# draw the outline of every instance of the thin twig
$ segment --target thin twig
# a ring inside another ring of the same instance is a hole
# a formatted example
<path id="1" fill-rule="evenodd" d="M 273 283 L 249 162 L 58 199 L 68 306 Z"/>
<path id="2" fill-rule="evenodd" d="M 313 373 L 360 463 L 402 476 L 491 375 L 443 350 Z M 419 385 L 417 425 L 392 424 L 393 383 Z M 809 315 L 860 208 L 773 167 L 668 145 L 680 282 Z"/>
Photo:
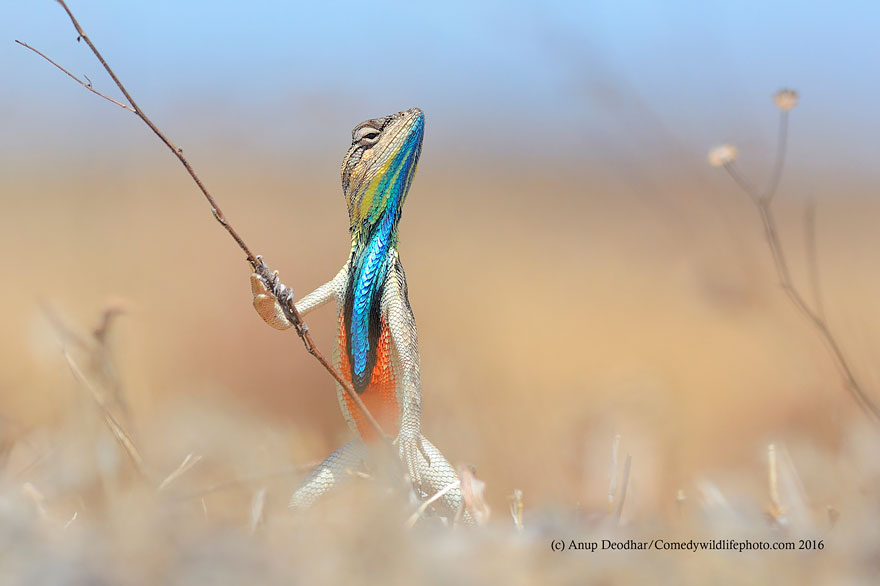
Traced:
<path id="1" fill-rule="evenodd" d="M 74 345 L 83 350 L 89 352 L 93 351 L 91 344 L 63 320 L 53 308 L 47 304 L 41 303 L 41 308 L 50 325 L 56 332 L 60 339 L 62 346 Z"/>
<path id="2" fill-rule="evenodd" d="M 131 107 L 94 89 L 94 88 L 86 75 L 86 82 L 82 81 L 66 69 L 38 50 L 24 42 L 15 39 L 16 43 L 32 51 L 40 56 L 89 91 L 102 98 L 122 108 L 131 112 L 136 113 L 136 111 Z"/>
<path id="3" fill-rule="evenodd" d="M 91 383 L 85 376 L 65 348 L 63 354 L 74 377 L 83 387 L 87 389 L 101 412 L 109 428 L 128 456 L 133 466 L 142 479 L 149 483 L 149 478 L 145 471 L 143 459 L 130 436 L 105 404 L 100 392 Z"/>
<path id="4" fill-rule="evenodd" d="M 880 409 L 867 394 L 858 380 L 840 344 L 830 329 L 822 311 L 813 309 L 796 286 L 792 279 L 771 206 L 784 165 L 787 139 L 788 118 L 787 109 L 780 112 L 779 136 L 773 174 L 768 188 L 763 195 L 757 192 L 742 176 L 732 161 L 725 162 L 723 166 L 730 176 L 753 201 L 759 213 L 764 230 L 764 236 L 772 255 L 774 266 L 782 288 L 794 306 L 815 329 L 831 353 L 834 361 L 845 382 L 845 387 L 859 406 L 864 411 L 876 421 L 880 421 Z"/>
<path id="5" fill-rule="evenodd" d="M 45 497 L 42 492 L 37 489 L 31 482 L 25 482 L 20 489 L 23 496 L 30 500 L 36 510 L 41 521 L 47 521 L 51 519 L 45 504 Z"/>
<path id="6" fill-rule="evenodd" d="M 609 472 L 609 479 L 608 498 L 607 502 L 609 511 L 613 510 L 615 500 L 617 493 L 617 483 L 619 475 L 619 467 L 618 456 L 622 437 L 620 434 L 616 434 L 613 438 Z"/>
<path id="7" fill-rule="evenodd" d="M 267 487 L 262 487 L 252 496 L 249 527 L 249 533 L 252 537 L 255 534 L 257 529 L 264 520 L 264 514 L 265 500 L 267 491 Z"/>
<path id="8" fill-rule="evenodd" d="M 513 521 L 518 532 L 522 532 L 524 528 L 523 519 L 523 512 L 524 508 L 523 501 L 523 492 L 519 489 L 514 489 L 514 490 L 510 498 L 510 511 Z"/>
<path id="9" fill-rule="evenodd" d="M 772 444 L 767 445 L 767 479 L 770 490 L 770 502 L 777 513 L 781 514 L 782 510 L 782 503 L 779 498 L 779 467 L 776 461 L 776 446 Z"/>
<path id="10" fill-rule="evenodd" d="M 50 447 L 49 449 L 39 454 L 32 460 L 22 468 L 18 470 L 11 475 L 11 479 L 17 479 L 25 477 L 30 471 L 41 465 L 45 462 L 58 451 L 58 447 Z M 26 438 L 24 438 L 23 442 L 28 443 Z"/>
<path id="11" fill-rule="evenodd" d="M 186 456 L 179 466 L 173 471 L 159 484 L 158 489 L 160 492 L 166 489 L 174 482 L 189 470 L 195 466 L 203 457 L 199 455 L 195 456 L 191 453 L 186 455 Z"/>
<path id="12" fill-rule="evenodd" d="M 189 162 L 184 156 L 182 149 L 176 146 L 166 136 L 146 115 L 137 104 L 98 50 L 84 31 L 67 5 L 64 0 L 56 0 L 64 9 L 71 21 L 78 34 L 78 40 L 83 40 L 88 46 L 115 83 L 126 99 L 133 111 L 175 155 L 190 175 L 210 204 L 215 218 L 229 233 L 246 255 L 247 260 L 256 268 L 256 258 L 238 234 L 227 221 L 224 215 L 213 197 L 202 182 Z"/>
<path id="13" fill-rule="evenodd" d="M 769 493 L 771 504 L 771 514 L 775 521 L 784 516 L 785 512 L 779 495 L 778 476 L 778 464 L 776 454 L 776 446 L 772 443 L 767 446 L 768 479 Z"/>
<path id="14" fill-rule="evenodd" d="M 816 228 L 816 201 L 812 198 L 808 198 L 806 204 L 804 220 L 805 242 L 808 270 L 812 292 L 814 306 L 818 315 L 825 321 L 826 319 L 823 298 L 820 283 L 821 282 L 818 262 Z"/>
<path id="15" fill-rule="evenodd" d="M 71 327 L 66 324 L 52 307 L 44 304 L 42 308 L 46 317 L 59 336 L 62 348 L 75 346 L 89 355 L 89 364 L 87 369 L 93 375 L 100 379 L 99 386 L 111 396 L 114 402 L 114 407 L 120 410 L 123 421 L 130 425 L 128 408 L 123 388 L 117 375 L 107 340 L 109 329 L 114 317 L 125 312 L 121 304 L 108 304 L 103 312 L 98 324 L 94 329 L 91 337 L 83 337 Z"/>
<path id="16" fill-rule="evenodd" d="M 868 413 L 876 420 L 880 421 L 880 410 L 863 390 L 855 375 L 843 350 L 824 319 L 811 308 L 793 282 L 786 259 L 770 204 L 770 199 L 761 199 L 758 203 L 758 209 L 764 228 L 765 238 L 771 251 L 777 274 L 780 280 L 780 285 L 793 304 L 817 331 L 824 342 L 831 352 L 835 362 L 845 381 L 847 389 L 862 409 Z"/>
<path id="17" fill-rule="evenodd" d="M 780 114 L 777 141 L 777 149 L 773 168 L 768 185 L 762 198 L 768 201 L 772 200 L 776 193 L 781 177 L 784 165 L 787 147 L 788 123 L 788 110 L 781 110 Z"/>
<path id="18" fill-rule="evenodd" d="M 724 168 L 743 191 L 757 204 L 761 201 L 761 197 L 756 188 L 749 183 L 743 176 L 733 161 L 724 164 Z"/>
<path id="19" fill-rule="evenodd" d="M 110 326 L 115 318 L 126 313 L 126 310 L 122 303 L 118 302 L 108 303 L 103 312 L 98 323 L 92 332 L 93 337 L 102 345 L 106 343 L 108 333 Z"/>
<path id="20" fill-rule="evenodd" d="M 174 144 L 150 119 L 137 104 L 83 29 L 64 0 L 56 0 L 64 9 L 77 32 L 78 39 L 85 42 L 128 102 L 127 106 L 94 90 L 90 83 L 84 83 L 42 53 L 22 42 L 15 42 L 33 51 L 64 72 L 88 90 L 123 107 L 138 116 L 171 151 L 178 159 L 209 203 L 213 216 L 229 234 L 245 254 L 248 262 L 280 302 L 288 319 L 292 322 L 307 351 L 328 371 L 351 399 L 380 437 L 390 443 L 390 438 L 369 411 L 350 383 L 332 366 L 315 346 L 308 329 L 294 303 L 292 292 L 287 287 L 283 287 L 260 257 L 253 254 L 242 238 L 228 221 L 219 206 L 179 147 Z"/>
<path id="21" fill-rule="evenodd" d="M 631 455 L 627 454 L 624 465 L 621 486 L 620 494 L 615 515 L 618 525 L 620 524 L 627 493 L 630 473 L 631 465 Z"/>

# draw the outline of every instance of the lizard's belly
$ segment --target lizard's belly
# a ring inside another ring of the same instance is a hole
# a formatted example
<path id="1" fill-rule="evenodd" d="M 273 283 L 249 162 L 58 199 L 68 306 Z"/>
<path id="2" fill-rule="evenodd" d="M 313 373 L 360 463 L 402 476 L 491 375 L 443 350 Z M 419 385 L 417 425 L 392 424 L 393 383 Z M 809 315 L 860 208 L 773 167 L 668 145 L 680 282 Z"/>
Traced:
<path id="1" fill-rule="evenodd" d="M 397 394 L 397 378 L 392 360 L 393 346 L 390 331 L 382 319 L 377 345 L 377 355 L 369 383 L 360 395 L 367 408 L 386 433 L 396 438 L 399 425 L 399 408 Z M 353 423 L 358 433 L 364 441 L 372 441 L 377 439 L 377 435 L 348 394 L 343 391 L 341 401 L 347 420 Z M 340 373 L 347 382 L 352 383 L 351 369 L 347 348 L 344 316 L 340 314 L 338 330 L 338 368 Z"/>

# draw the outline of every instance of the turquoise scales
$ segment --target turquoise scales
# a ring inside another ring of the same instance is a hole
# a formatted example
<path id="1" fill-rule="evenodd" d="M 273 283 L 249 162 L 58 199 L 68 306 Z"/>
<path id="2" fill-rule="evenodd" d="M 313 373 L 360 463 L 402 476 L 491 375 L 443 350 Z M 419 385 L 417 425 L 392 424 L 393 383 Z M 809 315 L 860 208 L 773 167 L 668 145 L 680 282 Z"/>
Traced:
<path id="1" fill-rule="evenodd" d="M 383 426 L 397 434 L 395 443 L 417 494 L 424 499 L 458 481 L 457 475 L 443 455 L 421 433 L 421 387 L 417 331 L 407 295 L 406 278 L 398 253 L 398 229 L 402 206 L 412 182 L 420 154 L 424 129 L 424 115 L 416 108 L 364 122 L 353 128 L 351 145 L 342 165 L 342 183 L 350 217 L 351 252 L 348 260 L 334 278 L 295 303 L 301 315 L 335 299 L 340 333 L 333 361 L 342 374 L 350 378 L 352 385 Z M 367 452 L 364 442 L 371 439 L 370 431 L 344 391 L 337 384 L 337 395 L 344 417 L 358 437 L 334 452 L 309 475 L 290 500 L 291 507 L 308 506 L 349 474 L 348 470 L 360 468 Z M 251 277 L 255 308 L 267 323 L 281 330 L 292 326 L 262 280 L 256 274 Z M 439 500 L 444 515 L 453 516 L 461 504 L 461 490 L 455 486 Z"/>

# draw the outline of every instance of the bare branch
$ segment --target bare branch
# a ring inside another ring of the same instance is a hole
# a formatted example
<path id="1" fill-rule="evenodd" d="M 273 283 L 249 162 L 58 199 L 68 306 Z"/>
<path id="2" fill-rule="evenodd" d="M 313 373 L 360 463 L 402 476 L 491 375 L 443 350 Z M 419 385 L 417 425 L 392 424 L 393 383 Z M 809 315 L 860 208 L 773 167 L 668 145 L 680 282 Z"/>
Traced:
<path id="1" fill-rule="evenodd" d="M 627 454 L 624 464 L 623 473 L 621 484 L 621 489 L 616 511 L 615 514 L 618 526 L 620 524 L 628 488 L 631 465 L 631 455 Z"/>
<path id="2" fill-rule="evenodd" d="M 64 356 L 75 379 L 89 392 L 102 414 L 108 426 L 115 437 L 128 456 L 133 466 L 143 480 L 149 482 L 149 478 L 145 471 L 143 460 L 131 437 L 112 413 L 105 403 L 100 392 L 89 381 L 65 348 Z"/>
<path id="3" fill-rule="evenodd" d="M 826 320 L 823 300 L 820 283 L 820 275 L 818 263 L 816 236 L 816 220 L 815 216 L 816 206 L 815 200 L 808 198 L 806 205 L 804 221 L 805 241 L 805 245 L 809 277 L 812 291 L 813 301 L 817 314 L 824 320 Z"/>
<path id="4" fill-rule="evenodd" d="M 60 339 L 62 346 L 73 345 L 88 352 L 92 352 L 92 345 L 83 337 L 65 322 L 51 306 L 41 303 L 41 308 L 50 325 L 56 332 Z"/>
<path id="5" fill-rule="evenodd" d="M 229 234 L 245 254 L 248 262 L 280 302 L 288 319 L 292 322 L 307 351 L 325 368 L 349 396 L 371 426 L 386 442 L 390 442 L 390 438 L 369 411 L 350 383 L 343 378 L 315 346 L 308 330 L 294 304 L 292 291 L 280 283 L 259 256 L 253 254 L 242 238 L 228 221 L 219 206 L 179 147 L 174 144 L 150 119 L 136 103 L 131 95 L 119 79 L 80 25 L 64 0 L 56 0 L 66 12 L 78 34 L 78 39 L 84 41 L 112 79 L 128 103 L 128 107 L 94 90 L 89 83 L 84 83 L 44 55 L 24 43 L 17 41 L 20 45 L 36 52 L 76 81 L 94 93 L 127 109 L 139 117 L 172 152 L 186 170 L 209 204 L 214 218 Z"/>
<path id="6" fill-rule="evenodd" d="M 773 174 L 768 189 L 763 195 L 757 192 L 740 174 L 733 161 L 724 162 L 723 166 L 738 185 L 752 200 L 758 211 L 763 225 L 765 238 L 774 262 L 774 266 L 782 288 L 794 306 L 815 329 L 830 352 L 835 363 L 845 382 L 845 387 L 861 409 L 876 421 L 880 423 L 880 408 L 865 391 L 856 376 L 840 344 L 830 329 L 821 309 L 821 301 L 817 298 L 817 309 L 812 308 L 792 280 L 771 205 L 784 165 L 787 139 L 788 119 L 788 109 L 781 108 L 779 134 Z M 814 276 L 814 288 L 818 286 Z"/>
<path id="7" fill-rule="evenodd" d="M 262 487 L 252 496 L 249 527 L 249 533 L 252 537 L 264 520 L 264 515 L 265 499 L 267 491 L 267 487 Z"/>
<path id="8" fill-rule="evenodd" d="M 761 200 L 761 196 L 753 186 L 743 177 L 738 168 L 733 161 L 723 164 L 723 167 L 737 184 L 756 204 Z"/>
<path id="9" fill-rule="evenodd" d="M 617 485 L 619 474 L 619 452 L 622 436 L 619 434 L 615 434 L 612 445 L 609 473 L 609 484 L 607 500 L 608 508 L 609 512 L 614 510 L 614 505 L 617 494 Z"/>
<path id="10" fill-rule="evenodd" d="M 141 119 L 174 154 L 185 168 L 211 206 L 214 217 L 227 231 L 245 253 L 248 261 L 256 268 L 256 259 L 239 235 L 229 224 L 213 197 L 202 182 L 189 162 L 183 155 L 182 150 L 173 143 L 167 137 L 146 115 L 136 103 L 133 98 L 79 24 L 64 0 L 56 0 L 66 12 L 78 34 L 78 40 L 84 41 L 101 64 L 124 96 L 130 107 L 131 111 Z"/>
<path id="11" fill-rule="evenodd" d="M 203 458 L 199 455 L 193 456 L 193 454 L 189 452 L 179 466 L 173 471 L 159 484 L 158 489 L 160 492 L 166 489 L 174 482 L 198 463 Z"/>
<path id="12" fill-rule="evenodd" d="M 84 76 L 88 82 L 82 81 L 71 73 L 66 69 L 38 50 L 24 42 L 15 39 L 16 43 L 32 51 L 47 61 L 89 91 L 110 102 L 124 109 L 134 113 L 137 113 L 133 108 L 102 93 L 94 89 L 91 82 L 87 76 Z"/>
<path id="13" fill-rule="evenodd" d="M 123 301 L 109 302 L 102 313 L 98 323 L 91 333 L 99 344 L 105 344 L 107 340 L 107 336 L 109 332 L 109 328 L 114 319 L 118 316 L 125 314 L 127 310 Z"/>
<path id="14" fill-rule="evenodd" d="M 510 498 L 510 512 L 517 530 L 519 532 L 523 531 L 524 527 L 523 520 L 523 512 L 524 508 L 523 501 L 523 492 L 519 489 L 514 489 L 514 490 Z"/>
<path id="15" fill-rule="evenodd" d="M 780 112 L 777 143 L 777 147 L 773 170 L 767 187 L 764 192 L 762 199 L 772 200 L 776 193 L 781 177 L 784 165 L 787 144 L 788 126 L 788 110 L 783 108 Z"/>

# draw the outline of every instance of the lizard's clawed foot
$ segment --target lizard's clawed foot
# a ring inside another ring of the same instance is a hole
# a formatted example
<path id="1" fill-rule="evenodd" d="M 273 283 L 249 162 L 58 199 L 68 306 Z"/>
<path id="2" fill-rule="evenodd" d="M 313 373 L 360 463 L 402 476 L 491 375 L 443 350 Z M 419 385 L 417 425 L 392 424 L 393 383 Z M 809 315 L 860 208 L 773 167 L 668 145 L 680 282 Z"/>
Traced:
<path id="1" fill-rule="evenodd" d="M 251 287 L 254 298 L 253 305 L 256 311 L 264 321 L 275 329 L 284 330 L 290 328 L 293 324 L 287 318 L 281 306 L 267 286 L 263 279 L 256 273 L 252 273 L 251 278 Z M 274 272 L 277 278 L 277 271 Z"/>

